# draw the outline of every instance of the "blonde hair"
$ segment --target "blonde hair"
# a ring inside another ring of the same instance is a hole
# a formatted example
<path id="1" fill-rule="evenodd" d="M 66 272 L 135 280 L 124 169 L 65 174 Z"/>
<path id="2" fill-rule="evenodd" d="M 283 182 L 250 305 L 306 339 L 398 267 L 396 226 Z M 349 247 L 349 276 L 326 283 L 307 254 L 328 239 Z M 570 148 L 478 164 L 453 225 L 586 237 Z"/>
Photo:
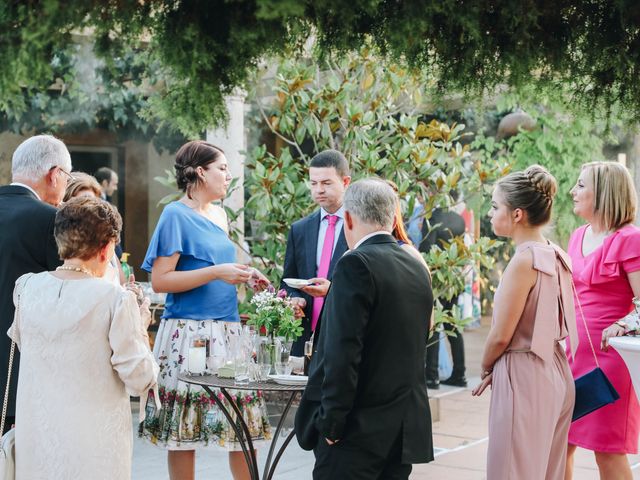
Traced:
<path id="1" fill-rule="evenodd" d="M 593 187 L 594 197 L 594 213 L 608 230 L 616 230 L 634 221 L 636 216 L 637 204 L 637 196 L 633 181 L 627 168 L 619 162 L 609 161 L 599 161 L 584 164 L 581 169 L 586 172 L 586 177 Z"/>
<path id="2" fill-rule="evenodd" d="M 95 194 L 96 198 L 100 198 L 102 190 L 96 179 L 91 175 L 81 172 L 73 172 L 72 177 L 68 182 L 63 200 L 63 202 L 66 202 L 72 198 L 76 197 L 81 191 L 88 190 Z"/>
<path id="3" fill-rule="evenodd" d="M 513 172 L 499 180 L 496 186 L 503 195 L 506 205 L 512 210 L 518 208 L 526 211 L 529 225 L 534 226 L 544 225 L 550 221 L 554 197 L 557 191 L 557 183 L 554 177 L 543 167 L 539 165 L 533 165 L 522 171 Z"/>

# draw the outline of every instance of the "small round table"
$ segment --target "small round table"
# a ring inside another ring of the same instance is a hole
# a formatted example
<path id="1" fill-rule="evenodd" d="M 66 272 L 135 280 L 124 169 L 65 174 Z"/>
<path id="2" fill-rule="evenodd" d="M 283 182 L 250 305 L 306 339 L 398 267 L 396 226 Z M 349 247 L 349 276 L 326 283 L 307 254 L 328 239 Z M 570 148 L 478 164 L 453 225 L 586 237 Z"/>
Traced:
<path id="1" fill-rule="evenodd" d="M 272 381 L 258 382 L 253 382 L 243 385 L 236 385 L 233 378 L 221 378 L 216 375 L 210 375 L 194 376 L 186 374 L 179 374 L 178 379 L 186 383 L 201 386 L 215 402 L 229 422 L 239 442 L 246 460 L 252 480 L 261 480 L 259 472 L 256 454 L 248 427 L 242 416 L 238 406 L 233 397 L 226 389 L 245 390 L 278 391 L 291 393 L 290 397 L 286 404 L 278 423 L 272 439 L 262 476 L 263 480 L 272 480 L 276 467 L 282 455 L 295 434 L 293 430 L 289 433 L 284 442 L 276 452 L 275 450 L 279 433 L 293 401 L 298 394 L 304 390 L 306 385 L 281 385 Z M 231 407 L 236 416 L 235 420 L 221 399 L 210 389 L 218 388 Z"/>

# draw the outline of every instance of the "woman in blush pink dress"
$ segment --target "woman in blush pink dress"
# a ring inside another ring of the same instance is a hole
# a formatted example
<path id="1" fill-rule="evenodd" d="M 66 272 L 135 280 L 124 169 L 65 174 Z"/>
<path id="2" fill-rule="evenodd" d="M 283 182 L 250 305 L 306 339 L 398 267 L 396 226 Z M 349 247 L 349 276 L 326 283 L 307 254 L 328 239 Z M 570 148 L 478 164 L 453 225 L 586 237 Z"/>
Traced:
<path id="1" fill-rule="evenodd" d="M 576 184 L 571 191 L 574 203 L 574 212 L 589 223 L 572 233 L 568 249 L 573 265 L 573 279 L 591 337 L 595 342 L 602 338 L 605 350 L 607 337 L 625 333 L 624 328 L 613 324 L 623 318 L 632 308 L 632 298 L 640 295 L 640 229 L 630 224 L 636 216 L 636 194 L 630 174 L 624 166 L 616 162 L 597 162 L 584 165 Z M 569 451 L 566 479 L 572 478 L 573 455 L 577 446 L 594 451 L 601 479 L 632 479 L 632 474 L 626 454 L 638 453 L 640 409 L 627 368 L 618 353 L 611 348 L 607 351 L 596 351 L 600 366 L 620 395 L 620 399 L 574 422 L 569 432 Z M 586 336 L 584 325 L 580 319 L 578 323 L 579 343 L 571 368 L 574 377 L 582 376 L 594 368 L 595 364 Z"/>
<path id="2" fill-rule="evenodd" d="M 478 396 L 491 384 L 492 389 L 489 419 L 489 441 L 487 457 L 487 478 L 493 480 L 561 480 L 565 473 L 567 437 L 574 405 L 575 389 L 564 348 L 559 342 L 568 336 L 575 342 L 577 336 L 572 295 L 570 262 L 566 253 L 545 239 L 541 232 L 550 219 L 553 200 L 557 187 L 555 179 L 542 167 L 534 165 L 521 172 L 514 172 L 499 181 L 494 191 L 489 215 L 495 235 L 512 238 L 516 246 L 516 250 L 503 275 L 495 296 L 493 321 L 484 350 L 482 361 L 482 382 L 471 393 Z"/>

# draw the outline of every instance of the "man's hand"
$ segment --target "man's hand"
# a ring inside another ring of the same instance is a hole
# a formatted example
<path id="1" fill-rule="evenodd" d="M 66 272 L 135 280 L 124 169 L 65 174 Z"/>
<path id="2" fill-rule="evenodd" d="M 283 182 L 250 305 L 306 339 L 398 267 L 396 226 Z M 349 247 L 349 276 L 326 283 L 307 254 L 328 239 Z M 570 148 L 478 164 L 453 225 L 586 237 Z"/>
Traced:
<path id="1" fill-rule="evenodd" d="M 304 309 L 306 306 L 306 301 L 304 298 L 298 297 L 291 297 L 290 301 L 294 309 L 294 312 L 295 318 L 304 318 L 305 314 L 304 313 Z"/>
<path id="2" fill-rule="evenodd" d="M 308 280 L 313 284 L 299 289 L 313 297 L 325 297 L 329 289 L 331 282 L 324 278 L 312 278 Z"/>

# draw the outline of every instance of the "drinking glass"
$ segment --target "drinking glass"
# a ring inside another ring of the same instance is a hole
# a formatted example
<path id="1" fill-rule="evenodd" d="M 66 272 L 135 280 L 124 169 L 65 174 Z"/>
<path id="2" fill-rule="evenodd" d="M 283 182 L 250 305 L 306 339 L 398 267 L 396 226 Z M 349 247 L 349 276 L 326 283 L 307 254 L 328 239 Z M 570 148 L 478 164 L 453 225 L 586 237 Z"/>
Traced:
<path id="1" fill-rule="evenodd" d="M 279 375 L 290 375 L 292 370 L 292 368 L 291 364 L 287 361 L 288 362 L 277 362 L 275 365 L 276 374 Z"/>

